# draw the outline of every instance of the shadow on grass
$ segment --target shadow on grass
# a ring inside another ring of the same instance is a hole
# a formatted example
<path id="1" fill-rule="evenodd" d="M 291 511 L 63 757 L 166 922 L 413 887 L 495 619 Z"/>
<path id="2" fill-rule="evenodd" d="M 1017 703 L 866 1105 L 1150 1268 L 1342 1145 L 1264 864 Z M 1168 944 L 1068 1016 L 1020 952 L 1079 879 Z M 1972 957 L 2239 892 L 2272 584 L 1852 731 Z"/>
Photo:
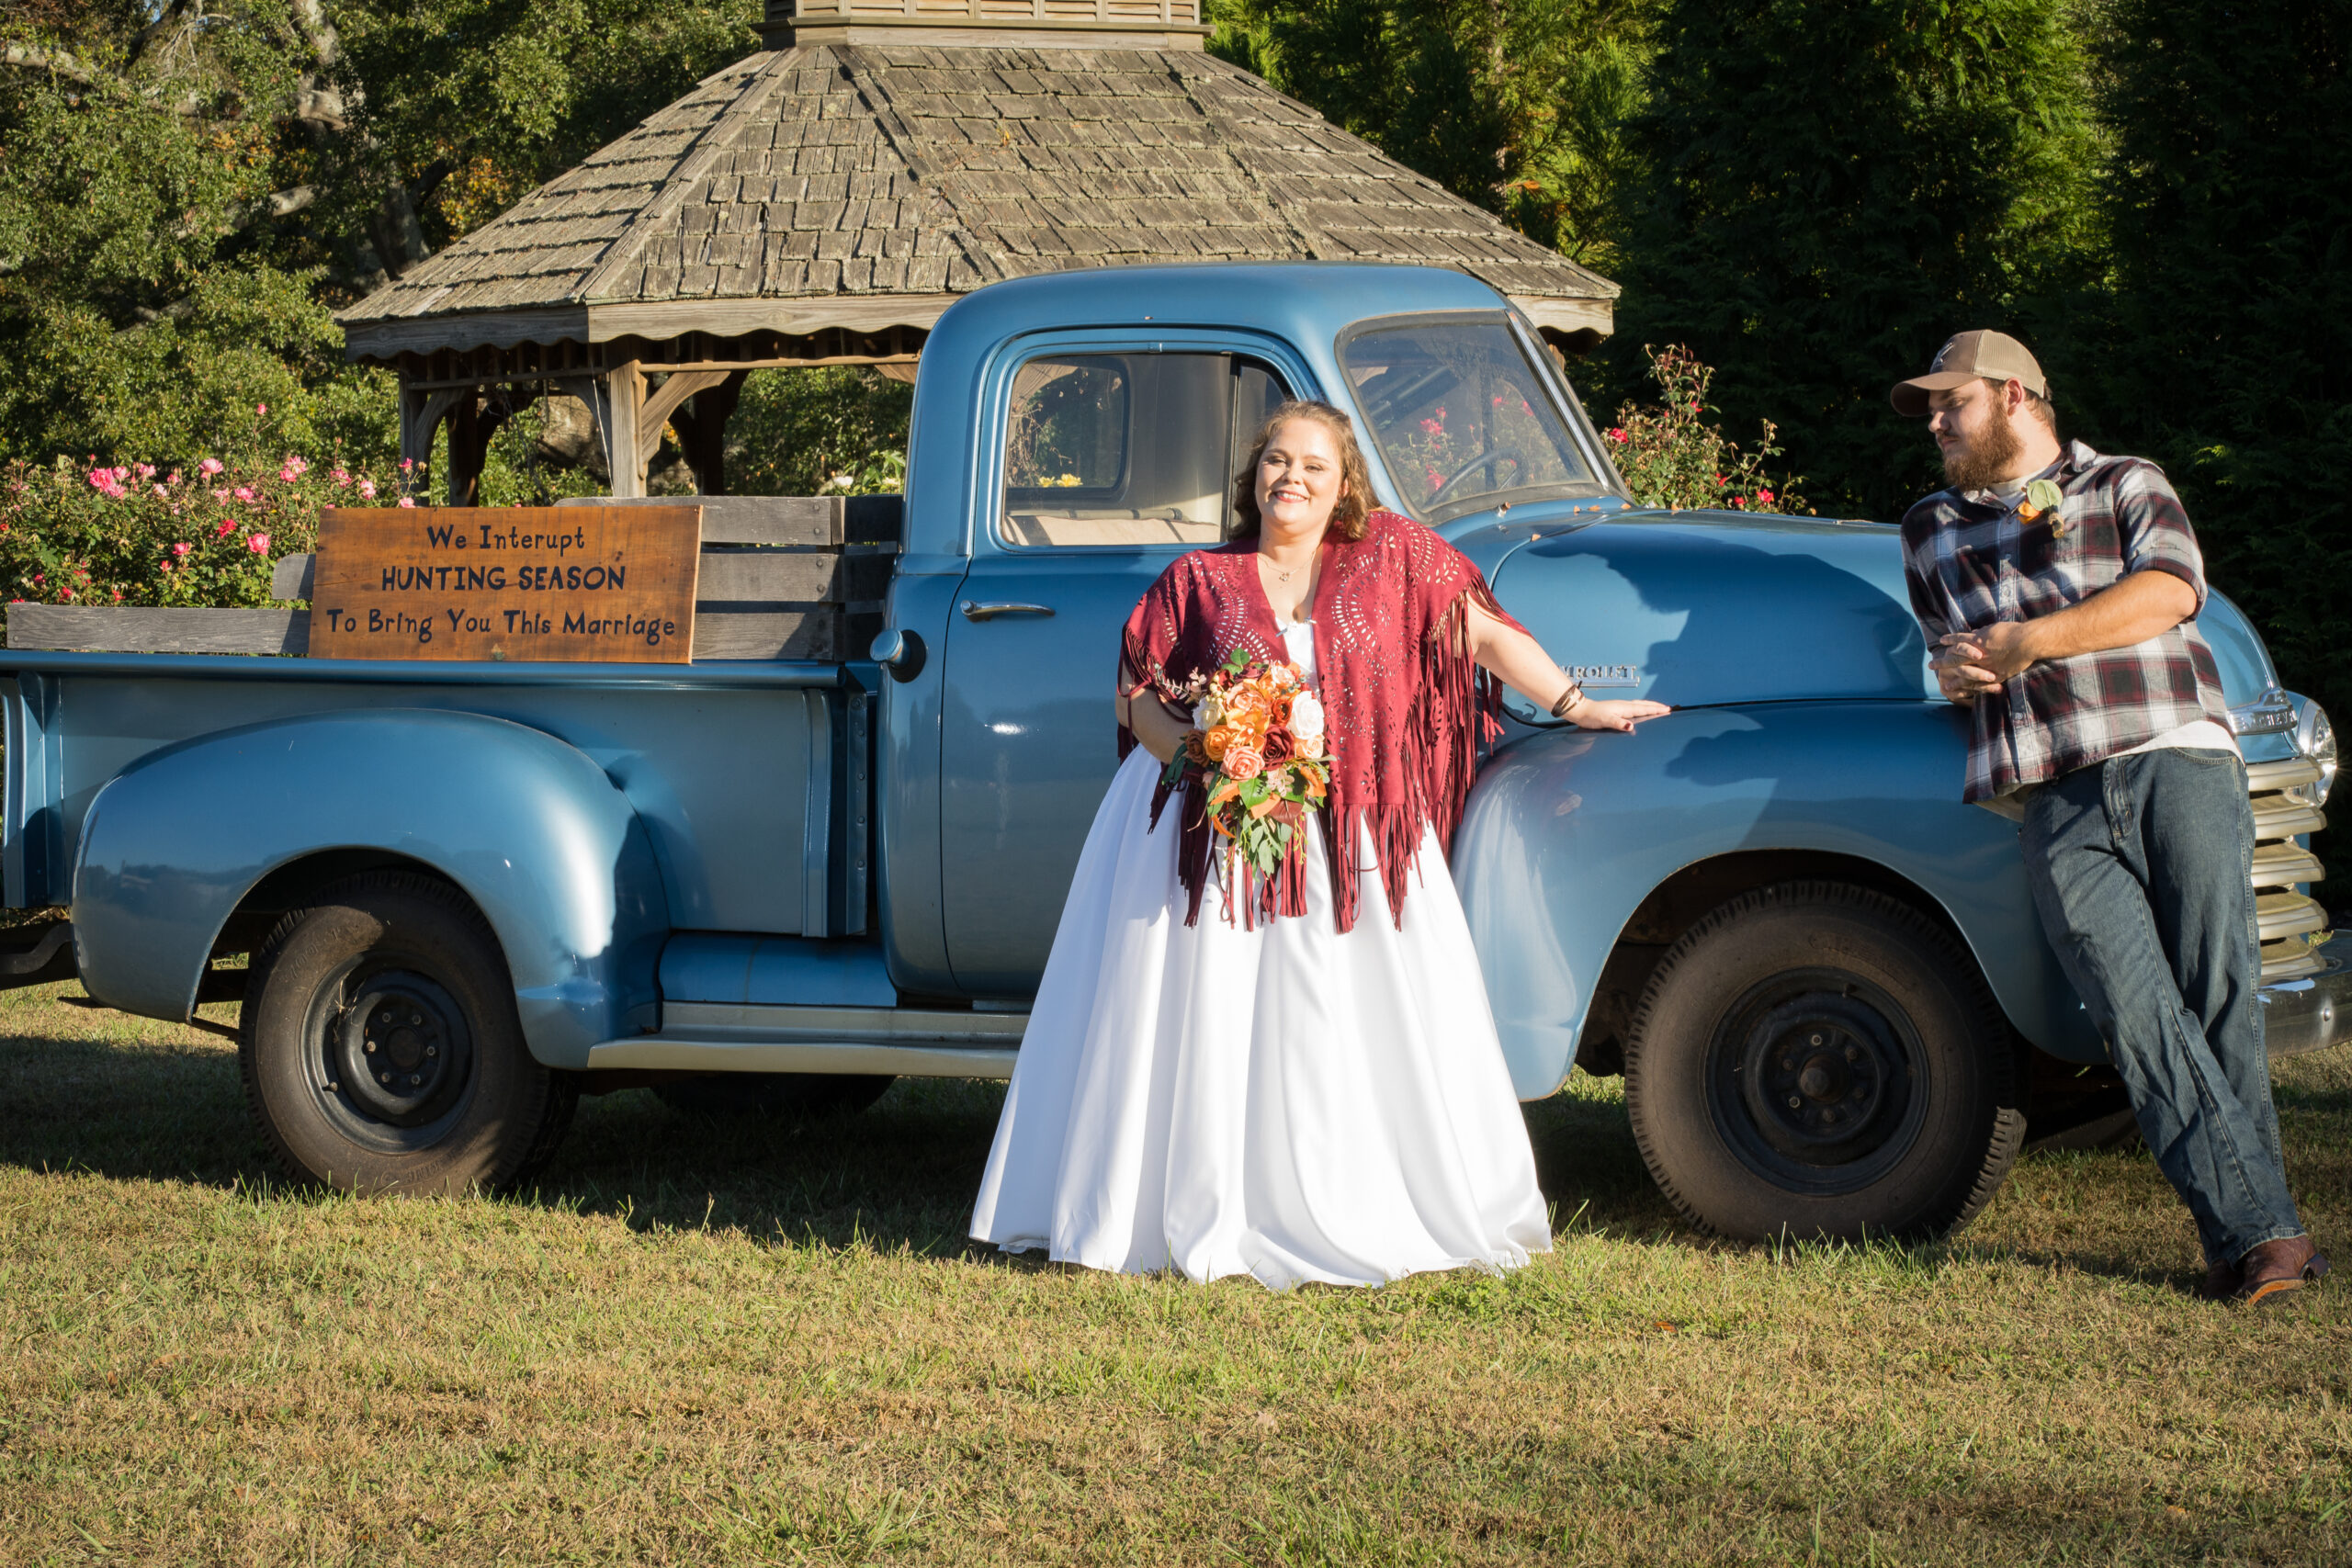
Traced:
<path id="1" fill-rule="evenodd" d="M 640 1089 L 583 1100 L 571 1133 L 531 1189 L 513 1201 L 619 1217 L 637 1229 L 718 1227 L 803 1244 L 958 1254 L 1004 1092 L 1001 1083 L 910 1078 L 861 1115 L 804 1122 L 679 1114 Z M 0 1021 L 0 1164 L 30 1170 L 81 1171 L 117 1179 L 273 1190 L 284 1181 L 264 1153 L 243 1101 L 233 1048 L 107 1011 L 85 1015 L 99 1039 L 31 1012 Z M 1647 1177 L 1615 1085 L 1579 1078 L 1568 1091 L 1524 1108 L 1542 1185 L 1564 1229 L 1622 1239 L 1751 1250 L 1702 1237 L 1680 1221 Z M 2333 1191 L 2347 1173 L 2345 1128 L 2352 1119 L 2352 1051 L 2344 1064 L 2297 1063 L 2280 1076 L 2290 1165 L 2320 1191 Z M 2152 1284 L 2193 1285 L 2195 1280 L 2151 1269 L 2125 1246 L 2049 1248 L 1998 1235 L 1999 1225 L 1904 1250 L 1924 1266 L 1991 1256 Z M 2109 1156 L 2029 1156 L 2019 1178 L 2064 1161 Z"/>
<path id="2" fill-rule="evenodd" d="M 641 1089 L 583 1100 L 568 1137 L 520 1201 L 621 1217 L 639 1229 L 718 1227 L 802 1242 L 948 1253 L 963 1250 L 967 1220 L 1003 1099 L 1003 1085 L 974 1080 L 904 1079 L 864 1114 L 807 1122 L 680 1114 Z M 29 1018 L 0 1039 L 0 1164 L 33 1170 L 80 1171 L 117 1179 L 266 1190 L 284 1185 L 249 1120 L 233 1049 L 101 1011 L 90 1017 L 120 1025 L 124 1038 L 63 1038 L 24 1032 Z M 1682 1228 L 1647 1178 L 1620 1101 L 1603 1092 L 1563 1095 L 1526 1107 L 1543 1190 L 1579 1230 L 1647 1238 Z"/>

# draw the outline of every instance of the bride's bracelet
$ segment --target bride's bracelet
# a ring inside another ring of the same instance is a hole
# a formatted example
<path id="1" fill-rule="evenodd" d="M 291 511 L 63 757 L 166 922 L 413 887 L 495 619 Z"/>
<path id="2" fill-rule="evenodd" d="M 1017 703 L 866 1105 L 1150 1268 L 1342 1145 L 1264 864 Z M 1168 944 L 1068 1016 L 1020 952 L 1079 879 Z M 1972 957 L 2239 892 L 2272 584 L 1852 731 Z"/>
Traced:
<path id="1" fill-rule="evenodd" d="M 1573 682 L 1550 708 L 1551 716 L 1555 718 L 1565 718 L 1570 711 L 1585 700 L 1585 694 L 1580 684 Z"/>

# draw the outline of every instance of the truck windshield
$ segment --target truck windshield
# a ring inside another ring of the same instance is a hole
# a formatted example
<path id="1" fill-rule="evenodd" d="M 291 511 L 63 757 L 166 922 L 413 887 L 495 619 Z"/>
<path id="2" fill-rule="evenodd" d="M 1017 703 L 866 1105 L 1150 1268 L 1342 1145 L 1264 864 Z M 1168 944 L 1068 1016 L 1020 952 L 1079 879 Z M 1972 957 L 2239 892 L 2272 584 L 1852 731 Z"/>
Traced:
<path id="1" fill-rule="evenodd" d="M 1593 490 L 1597 481 L 1545 386 L 1504 321 L 1475 320 L 1436 322 L 1425 321 L 1361 330 L 1342 342 L 1340 358 L 1360 410 L 1407 508 L 1424 522 L 1436 523 L 1488 506 Z"/>

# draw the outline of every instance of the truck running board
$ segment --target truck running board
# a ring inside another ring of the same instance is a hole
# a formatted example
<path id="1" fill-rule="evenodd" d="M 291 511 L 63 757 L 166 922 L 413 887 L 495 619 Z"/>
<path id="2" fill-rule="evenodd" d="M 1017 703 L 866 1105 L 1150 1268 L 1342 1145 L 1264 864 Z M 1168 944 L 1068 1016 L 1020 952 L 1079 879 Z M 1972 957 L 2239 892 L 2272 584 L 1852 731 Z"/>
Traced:
<path id="1" fill-rule="evenodd" d="M 1025 1014 L 885 1009 L 668 1002 L 660 1032 L 599 1043 L 589 1052 L 588 1069 L 658 1069 L 696 1071 L 877 1074 L 914 1077 L 1009 1077 L 1027 1021 Z"/>

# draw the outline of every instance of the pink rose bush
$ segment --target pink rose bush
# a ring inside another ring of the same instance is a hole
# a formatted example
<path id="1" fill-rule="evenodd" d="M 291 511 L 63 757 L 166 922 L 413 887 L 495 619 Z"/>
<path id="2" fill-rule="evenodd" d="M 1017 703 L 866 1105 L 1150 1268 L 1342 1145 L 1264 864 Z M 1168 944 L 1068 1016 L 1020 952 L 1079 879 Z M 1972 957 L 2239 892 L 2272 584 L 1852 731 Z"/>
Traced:
<path id="1" fill-rule="evenodd" d="M 1626 403 L 1605 434 L 1611 457 L 1638 505 L 1672 508 L 1772 509 L 1785 513 L 1809 510 L 1800 495 L 1801 478 L 1791 475 L 1776 481 L 1765 473 L 1766 463 L 1783 455 L 1774 442 L 1776 427 L 1766 420 L 1755 451 L 1744 451 L 1707 418 L 1714 411 L 1704 401 L 1714 373 L 1686 348 L 1671 345 L 1661 351 L 1644 346 L 1652 377 L 1665 397 L 1656 407 Z"/>
<path id="2" fill-rule="evenodd" d="M 390 474 L 343 459 L 322 461 L 289 455 L 269 464 L 206 457 L 187 468 L 58 459 L 47 467 L 17 460 L 0 471 L 0 597 L 47 603 L 154 605 L 261 605 L 270 603 L 271 568 L 280 556 L 312 549 L 322 507 L 389 504 L 399 489 Z"/>

